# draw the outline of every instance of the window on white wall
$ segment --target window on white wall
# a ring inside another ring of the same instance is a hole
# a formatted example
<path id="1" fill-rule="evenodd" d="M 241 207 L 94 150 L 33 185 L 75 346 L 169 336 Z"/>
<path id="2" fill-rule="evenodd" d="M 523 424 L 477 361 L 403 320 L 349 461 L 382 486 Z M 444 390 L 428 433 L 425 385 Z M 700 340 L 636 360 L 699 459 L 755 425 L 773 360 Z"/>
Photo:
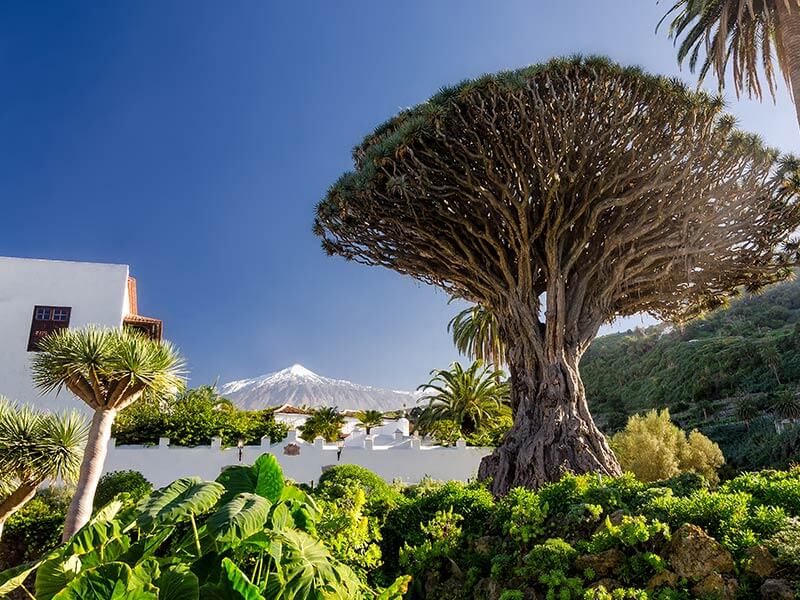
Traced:
<path id="1" fill-rule="evenodd" d="M 38 351 L 38 346 L 39 342 L 43 337 L 56 330 L 68 328 L 71 314 L 71 307 L 47 306 L 42 306 L 36 305 L 34 309 L 27 351 Z"/>

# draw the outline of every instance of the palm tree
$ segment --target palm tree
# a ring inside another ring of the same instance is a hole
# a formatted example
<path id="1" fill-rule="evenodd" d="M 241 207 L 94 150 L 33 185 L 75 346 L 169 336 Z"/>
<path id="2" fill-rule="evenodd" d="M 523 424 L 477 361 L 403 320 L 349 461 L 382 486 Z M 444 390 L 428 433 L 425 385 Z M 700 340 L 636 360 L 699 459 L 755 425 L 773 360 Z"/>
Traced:
<path id="1" fill-rule="evenodd" d="M 0 538 L 7 519 L 33 498 L 39 485 L 47 481 L 72 481 L 78 473 L 83 449 L 86 442 L 87 428 L 86 420 L 76 412 L 58 414 L 36 411 L 27 406 L 21 408 L 0 397 Z"/>
<path id="2" fill-rule="evenodd" d="M 759 412 L 758 408 L 755 403 L 751 398 L 745 397 L 736 402 L 735 412 L 736 416 L 739 420 L 744 422 L 748 430 L 751 421 L 758 416 Z"/>
<path id="3" fill-rule="evenodd" d="M 421 430 L 426 431 L 438 420 L 448 419 L 456 423 L 464 434 L 470 434 L 480 430 L 493 419 L 510 411 L 507 405 L 509 390 L 508 385 L 502 381 L 503 374 L 502 370 L 492 368 L 480 360 L 476 360 L 466 369 L 458 362 L 454 362 L 449 370 L 433 370 L 430 382 L 417 388 L 427 392 L 418 402 L 428 401 L 428 406 L 423 410 L 418 423 Z"/>
<path id="4" fill-rule="evenodd" d="M 786 390 L 777 392 L 772 408 L 774 413 L 777 418 L 795 420 L 800 419 L 800 397 L 798 394 Z"/>
<path id="5" fill-rule="evenodd" d="M 359 413 L 358 416 L 359 424 L 366 429 L 366 434 L 370 435 L 372 428 L 381 426 L 384 422 L 383 415 L 379 410 L 367 410 Z"/>
<path id="6" fill-rule="evenodd" d="M 41 351 L 32 359 L 33 382 L 43 393 L 58 392 L 65 388 L 82 400 L 94 411 L 76 490 L 66 517 L 63 539 L 67 540 L 86 523 L 91 515 L 94 495 L 103 467 L 112 426 L 116 413 L 143 397 L 160 397 L 173 394 L 185 383 L 181 376 L 183 361 L 171 344 L 147 338 L 135 332 L 89 327 L 84 329 L 62 329 L 43 338 L 39 346 Z"/>
<path id="7" fill-rule="evenodd" d="M 452 333 L 454 342 L 459 352 L 475 360 L 480 360 L 501 367 L 505 362 L 505 347 L 500 336 L 497 321 L 492 313 L 479 304 L 459 312 L 448 324 L 448 332 Z"/>
<path id="8" fill-rule="evenodd" d="M 341 434 L 341 430 L 345 420 L 343 415 L 339 413 L 335 407 L 321 407 L 312 410 L 308 418 L 303 425 L 299 427 L 302 439 L 308 442 L 312 442 L 316 437 L 320 436 L 329 442 L 338 440 Z"/>
<path id="9" fill-rule="evenodd" d="M 681 63 L 688 57 L 690 69 L 695 71 L 703 53 L 699 71 L 700 82 L 712 68 L 723 88 L 729 62 L 733 69 L 733 81 L 737 95 L 746 90 L 749 96 L 762 97 L 762 88 L 759 71 L 763 71 L 770 93 L 774 98 L 776 85 L 775 68 L 772 61 L 774 52 L 778 67 L 792 92 L 799 122 L 800 118 L 800 18 L 800 0 L 678 0 L 661 21 L 674 14 L 669 29 L 670 36 L 677 41 L 682 36 L 678 50 L 678 58 Z"/>

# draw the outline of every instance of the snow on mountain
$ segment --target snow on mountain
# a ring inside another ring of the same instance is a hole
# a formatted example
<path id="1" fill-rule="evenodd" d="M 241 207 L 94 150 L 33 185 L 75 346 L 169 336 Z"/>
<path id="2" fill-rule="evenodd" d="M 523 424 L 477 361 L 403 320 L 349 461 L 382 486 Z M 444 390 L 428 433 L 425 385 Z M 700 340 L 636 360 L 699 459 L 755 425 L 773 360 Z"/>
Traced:
<path id="1" fill-rule="evenodd" d="M 386 411 L 400 409 L 404 407 L 410 409 L 415 406 L 418 395 L 412 392 L 391 390 L 356 384 L 348 381 L 329 378 L 319 375 L 298 364 L 288 368 L 255 378 L 229 382 L 220 387 L 221 395 L 229 399 L 240 408 L 252 410 L 281 406 L 287 404 L 297 407 L 306 407 L 311 408 L 323 406 L 336 407 L 340 410 L 375 410 Z"/>

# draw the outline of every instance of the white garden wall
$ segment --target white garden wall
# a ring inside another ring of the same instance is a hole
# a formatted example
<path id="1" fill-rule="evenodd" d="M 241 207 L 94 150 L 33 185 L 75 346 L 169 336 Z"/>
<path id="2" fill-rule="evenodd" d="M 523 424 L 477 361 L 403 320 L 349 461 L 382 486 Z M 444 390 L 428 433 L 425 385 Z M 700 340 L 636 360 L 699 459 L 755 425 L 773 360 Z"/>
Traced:
<path id="1" fill-rule="evenodd" d="M 319 437 L 313 445 L 296 438 L 296 431 L 290 431 L 288 437 L 281 443 L 270 445 L 268 440 L 263 440 L 261 446 L 245 446 L 239 461 L 239 448 L 222 448 L 218 439 L 211 446 L 191 447 L 170 447 L 164 438 L 158 446 L 116 446 L 113 438 L 110 443 L 104 471 L 133 470 L 139 471 L 156 487 L 161 487 L 180 477 L 195 476 L 210 480 L 215 479 L 224 467 L 240 464 L 252 464 L 261 453 L 272 452 L 281 464 L 286 477 L 299 482 L 309 483 L 318 481 L 324 467 L 340 464 L 355 464 L 363 466 L 381 476 L 388 482 L 398 479 L 406 483 L 415 483 L 428 476 L 438 480 L 457 480 L 466 481 L 475 477 L 482 458 L 492 452 L 491 448 L 466 447 L 462 442 L 455 447 L 423 446 L 419 438 L 398 435 L 391 446 L 373 446 L 374 439 L 365 438 L 361 446 L 348 445 L 342 448 L 341 457 L 337 460 L 338 446 L 324 443 Z M 284 447 L 294 442 L 301 448 L 297 456 L 285 455 Z"/>

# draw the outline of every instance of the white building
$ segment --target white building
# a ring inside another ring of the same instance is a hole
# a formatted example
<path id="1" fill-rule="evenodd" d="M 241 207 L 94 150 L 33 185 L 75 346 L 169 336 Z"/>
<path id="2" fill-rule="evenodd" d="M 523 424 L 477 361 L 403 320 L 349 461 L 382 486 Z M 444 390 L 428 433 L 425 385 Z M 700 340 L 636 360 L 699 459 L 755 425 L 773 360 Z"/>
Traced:
<path id="1" fill-rule="evenodd" d="M 136 280 L 129 276 L 129 267 L 125 265 L 0 257 L 0 396 L 50 409 L 85 408 L 83 404 L 65 390 L 57 397 L 53 394 L 42 396 L 33 387 L 30 370 L 30 358 L 36 350 L 37 340 L 51 331 L 68 327 L 82 327 L 90 324 L 118 328 L 124 325 L 141 329 L 151 336 L 161 338 L 162 321 L 137 315 Z"/>

